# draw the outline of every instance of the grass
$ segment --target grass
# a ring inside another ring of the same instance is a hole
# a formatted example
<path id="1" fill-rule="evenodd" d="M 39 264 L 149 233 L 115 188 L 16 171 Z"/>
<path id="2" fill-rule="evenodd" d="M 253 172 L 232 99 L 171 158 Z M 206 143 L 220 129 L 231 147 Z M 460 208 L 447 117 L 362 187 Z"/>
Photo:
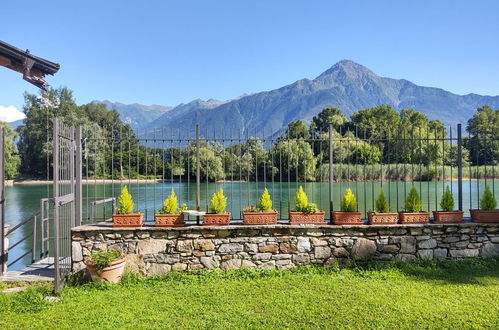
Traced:
<path id="1" fill-rule="evenodd" d="M 322 267 L 309 267 L 283 271 L 264 271 L 254 270 L 218 271 L 191 274 L 172 273 L 166 276 L 146 279 L 128 275 L 120 285 L 77 283 L 67 285 L 63 291 L 61 302 L 48 303 L 42 298 L 50 294 L 51 286 L 47 284 L 34 284 L 21 293 L 0 294 L 0 329 L 37 328 L 234 328 L 484 328 L 499 328 L 499 258 L 457 261 L 433 261 L 392 264 L 373 263 L 358 265 L 352 268 Z"/>

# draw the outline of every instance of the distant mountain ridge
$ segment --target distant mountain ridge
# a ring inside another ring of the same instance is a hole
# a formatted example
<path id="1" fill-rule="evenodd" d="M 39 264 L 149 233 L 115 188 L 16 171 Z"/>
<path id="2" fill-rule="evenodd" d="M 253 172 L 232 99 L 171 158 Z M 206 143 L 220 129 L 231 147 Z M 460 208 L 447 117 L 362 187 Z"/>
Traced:
<path id="1" fill-rule="evenodd" d="M 144 128 L 191 128 L 198 124 L 203 128 L 220 128 L 247 133 L 276 130 L 286 127 L 289 122 L 299 119 L 309 123 L 313 117 L 325 107 L 339 107 L 345 114 L 349 115 L 358 110 L 383 104 L 391 104 L 395 109 L 412 108 L 423 112 L 431 119 L 437 119 L 448 125 L 465 124 L 477 107 L 487 104 L 494 108 L 499 108 L 499 96 L 483 96 L 475 94 L 457 95 L 439 88 L 419 86 L 405 79 L 395 79 L 378 76 L 366 67 L 349 60 L 344 60 L 337 63 L 314 79 L 302 79 L 283 87 L 269 91 L 245 95 L 233 100 L 226 101 L 210 100 L 206 101 L 198 100 L 172 107 L 130 105 L 126 106 L 118 103 L 111 103 L 108 107 L 117 109 L 125 118 L 142 123 Z M 144 119 L 134 119 L 135 115 Z"/>

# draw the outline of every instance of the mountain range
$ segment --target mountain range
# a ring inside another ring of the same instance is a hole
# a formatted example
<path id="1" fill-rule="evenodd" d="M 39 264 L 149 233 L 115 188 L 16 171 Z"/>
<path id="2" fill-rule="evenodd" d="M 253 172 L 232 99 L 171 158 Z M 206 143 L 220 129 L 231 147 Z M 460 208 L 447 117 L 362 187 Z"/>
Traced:
<path id="1" fill-rule="evenodd" d="M 484 96 L 475 94 L 457 95 L 439 88 L 419 86 L 407 80 L 381 77 L 362 65 L 349 60 L 344 60 L 337 63 L 314 79 L 303 79 L 277 89 L 242 96 L 234 100 L 220 101 L 211 99 L 206 101 L 198 99 L 188 103 L 172 106 L 130 104 L 112 103 L 108 101 L 93 101 L 106 104 L 109 109 L 115 109 L 120 113 L 123 120 L 133 126 L 147 129 L 158 128 L 174 128 L 189 129 L 198 124 L 203 128 L 213 128 L 237 131 L 241 130 L 243 134 L 247 133 L 276 130 L 286 127 L 291 121 L 300 119 L 308 123 L 318 112 L 327 107 L 338 107 L 346 114 L 350 115 L 357 110 L 384 104 L 390 104 L 396 109 L 412 108 L 423 112 L 431 119 L 437 119 L 448 125 L 465 124 L 477 108 L 487 103 L 494 108 L 499 108 L 499 96 Z"/>

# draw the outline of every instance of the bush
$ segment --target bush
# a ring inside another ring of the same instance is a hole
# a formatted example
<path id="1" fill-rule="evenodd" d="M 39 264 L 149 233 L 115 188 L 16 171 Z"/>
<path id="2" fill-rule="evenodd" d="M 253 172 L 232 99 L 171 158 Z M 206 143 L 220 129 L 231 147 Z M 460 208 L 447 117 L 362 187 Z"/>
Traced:
<path id="1" fill-rule="evenodd" d="M 454 208 L 454 200 L 453 195 L 450 190 L 448 185 L 446 189 L 446 190 L 442 196 L 442 199 L 440 203 L 442 210 L 448 212 L 453 210 Z"/>
<path id="2" fill-rule="evenodd" d="M 134 207 L 134 203 L 131 195 L 128 191 L 127 186 L 125 185 L 122 190 L 118 200 L 118 206 L 116 209 L 116 214 L 128 214 L 133 213 Z"/>
<path id="3" fill-rule="evenodd" d="M 171 192 L 167 199 L 164 201 L 162 209 L 159 212 L 159 214 L 179 214 L 178 209 L 178 204 L 176 196 L 173 187 L 171 191 Z"/>
<path id="4" fill-rule="evenodd" d="M 412 186 L 412 187 L 406 199 L 405 204 L 405 210 L 408 212 L 417 212 L 421 210 L 422 204 L 421 199 L 420 201 L 419 195 L 415 186 Z"/>
<path id="5" fill-rule="evenodd" d="M 318 204 L 313 203 L 309 203 L 306 208 L 305 212 L 308 213 L 315 213 L 319 211 L 319 209 L 317 205 Z"/>
<path id="6" fill-rule="evenodd" d="M 267 189 L 268 188 L 265 188 L 259 200 L 258 205 L 258 210 L 261 212 L 271 212 L 273 211 L 272 206 L 272 202 L 271 197 Z"/>
<path id="7" fill-rule="evenodd" d="M 341 211 L 346 212 L 354 212 L 356 211 L 357 203 L 356 199 L 350 188 L 347 188 L 345 193 L 343 196 L 340 207 L 341 207 Z"/>
<path id="8" fill-rule="evenodd" d="M 97 272 L 99 273 L 103 271 L 103 269 L 110 266 L 112 262 L 116 261 L 122 258 L 123 256 L 122 252 L 117 250 L 110 250 L 108 251 L 100 250 L 96 252 L 95 252 L 90 255 L 89 261 L 93 264 L 94 264 Z"/>
<path id="9" fill-rule="evenodd" d="M 376 212 L 382 213 L 386 213 L 390 212 L 390 206 L 385 196 L 384 191 L 385 190 L 381 189 L 379 194 L 377 198 L 375 208 Z"/>
<path id="10" fill-rule="evenodd" d="M 225 212 L 227 199 L 224 195 L 223 189 L 221 188 L 218 193 L 213 194 L 211 199 L 209 208 L 212 213 L 220 214 Z"/>
<path id="11" fill-rule="evenodd" d="M 306 211 L 308 204 L 308 198 L 301 185 L 295 195 L 295 205 L 296 211 L 301 212 L 306 212 Z"/>
<path id="12" fill-rule="evenodd" d="M 493 195 L 488 186 L 486 186 L 482 197 L 480 203 L 480 208 L 483 210 L 495 210 L 497 205 L 497 203 Z"/>

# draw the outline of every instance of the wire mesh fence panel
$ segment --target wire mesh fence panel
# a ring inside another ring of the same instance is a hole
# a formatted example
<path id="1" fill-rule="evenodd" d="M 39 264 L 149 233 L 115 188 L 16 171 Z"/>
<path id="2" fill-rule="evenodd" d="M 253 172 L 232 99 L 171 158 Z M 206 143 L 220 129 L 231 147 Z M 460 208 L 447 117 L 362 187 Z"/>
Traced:
<path id="1" fill-rule="evenodd" d="M 476 208 L 481 194 L 487 185 L 495 196 L 499 193 L 496 181 L 499 161 L 497 136 L 461 136 L 461 128 L 446 128 L 441 125 L 409 126 L 352 127 L 344 126 L 313 130 L 298 125 L 287 130 L 249 132 L 226 129 L 201 128 L 188 130 L 166 129 L 149 130 L 112 127 L 85 132 L 82 152 L 84 208 L 88 209 L 93 201 L 114 198 L 111 202 L 93 205 L 92 217 L 83 209 L 85 222 L 103 221 L 110 219 L 121 190 L 126 185 L 135 200 L 135 211 L 145 213 L 145 222 L 153 222 L 155 213 L 161 208 L 166 197 L 174 190 L 179 204 L 185 203 L 188 208 L 209 212 L 211 196 L 222 188 L 227 198 L 227 209 L 235 223 L 242 218 L 241 210 L 252 205 L 256 205 L 263 190 L 268 189 L 281 221 L 288 220 L 288 212 L 294 210 L 295 192 L 302 186 L 311 202 L 317 203 L 330 219 L 330 210 L 339 210 L 344 192 L 349 187 L 358 199 L 356 208 L 365 218 L 368 211 L 374 211 L 378 195 L 383 189 L 392 211 L 404 211 L 406 195 L 413 186 L 417 189 L 424 211 L 440 210 L 441 195 L 448 186 L 455 197 L 455 209 L 461 207 L 467 216 L 469 208 Z M 198 220 L 188 217 L 187 222 Z"/>

